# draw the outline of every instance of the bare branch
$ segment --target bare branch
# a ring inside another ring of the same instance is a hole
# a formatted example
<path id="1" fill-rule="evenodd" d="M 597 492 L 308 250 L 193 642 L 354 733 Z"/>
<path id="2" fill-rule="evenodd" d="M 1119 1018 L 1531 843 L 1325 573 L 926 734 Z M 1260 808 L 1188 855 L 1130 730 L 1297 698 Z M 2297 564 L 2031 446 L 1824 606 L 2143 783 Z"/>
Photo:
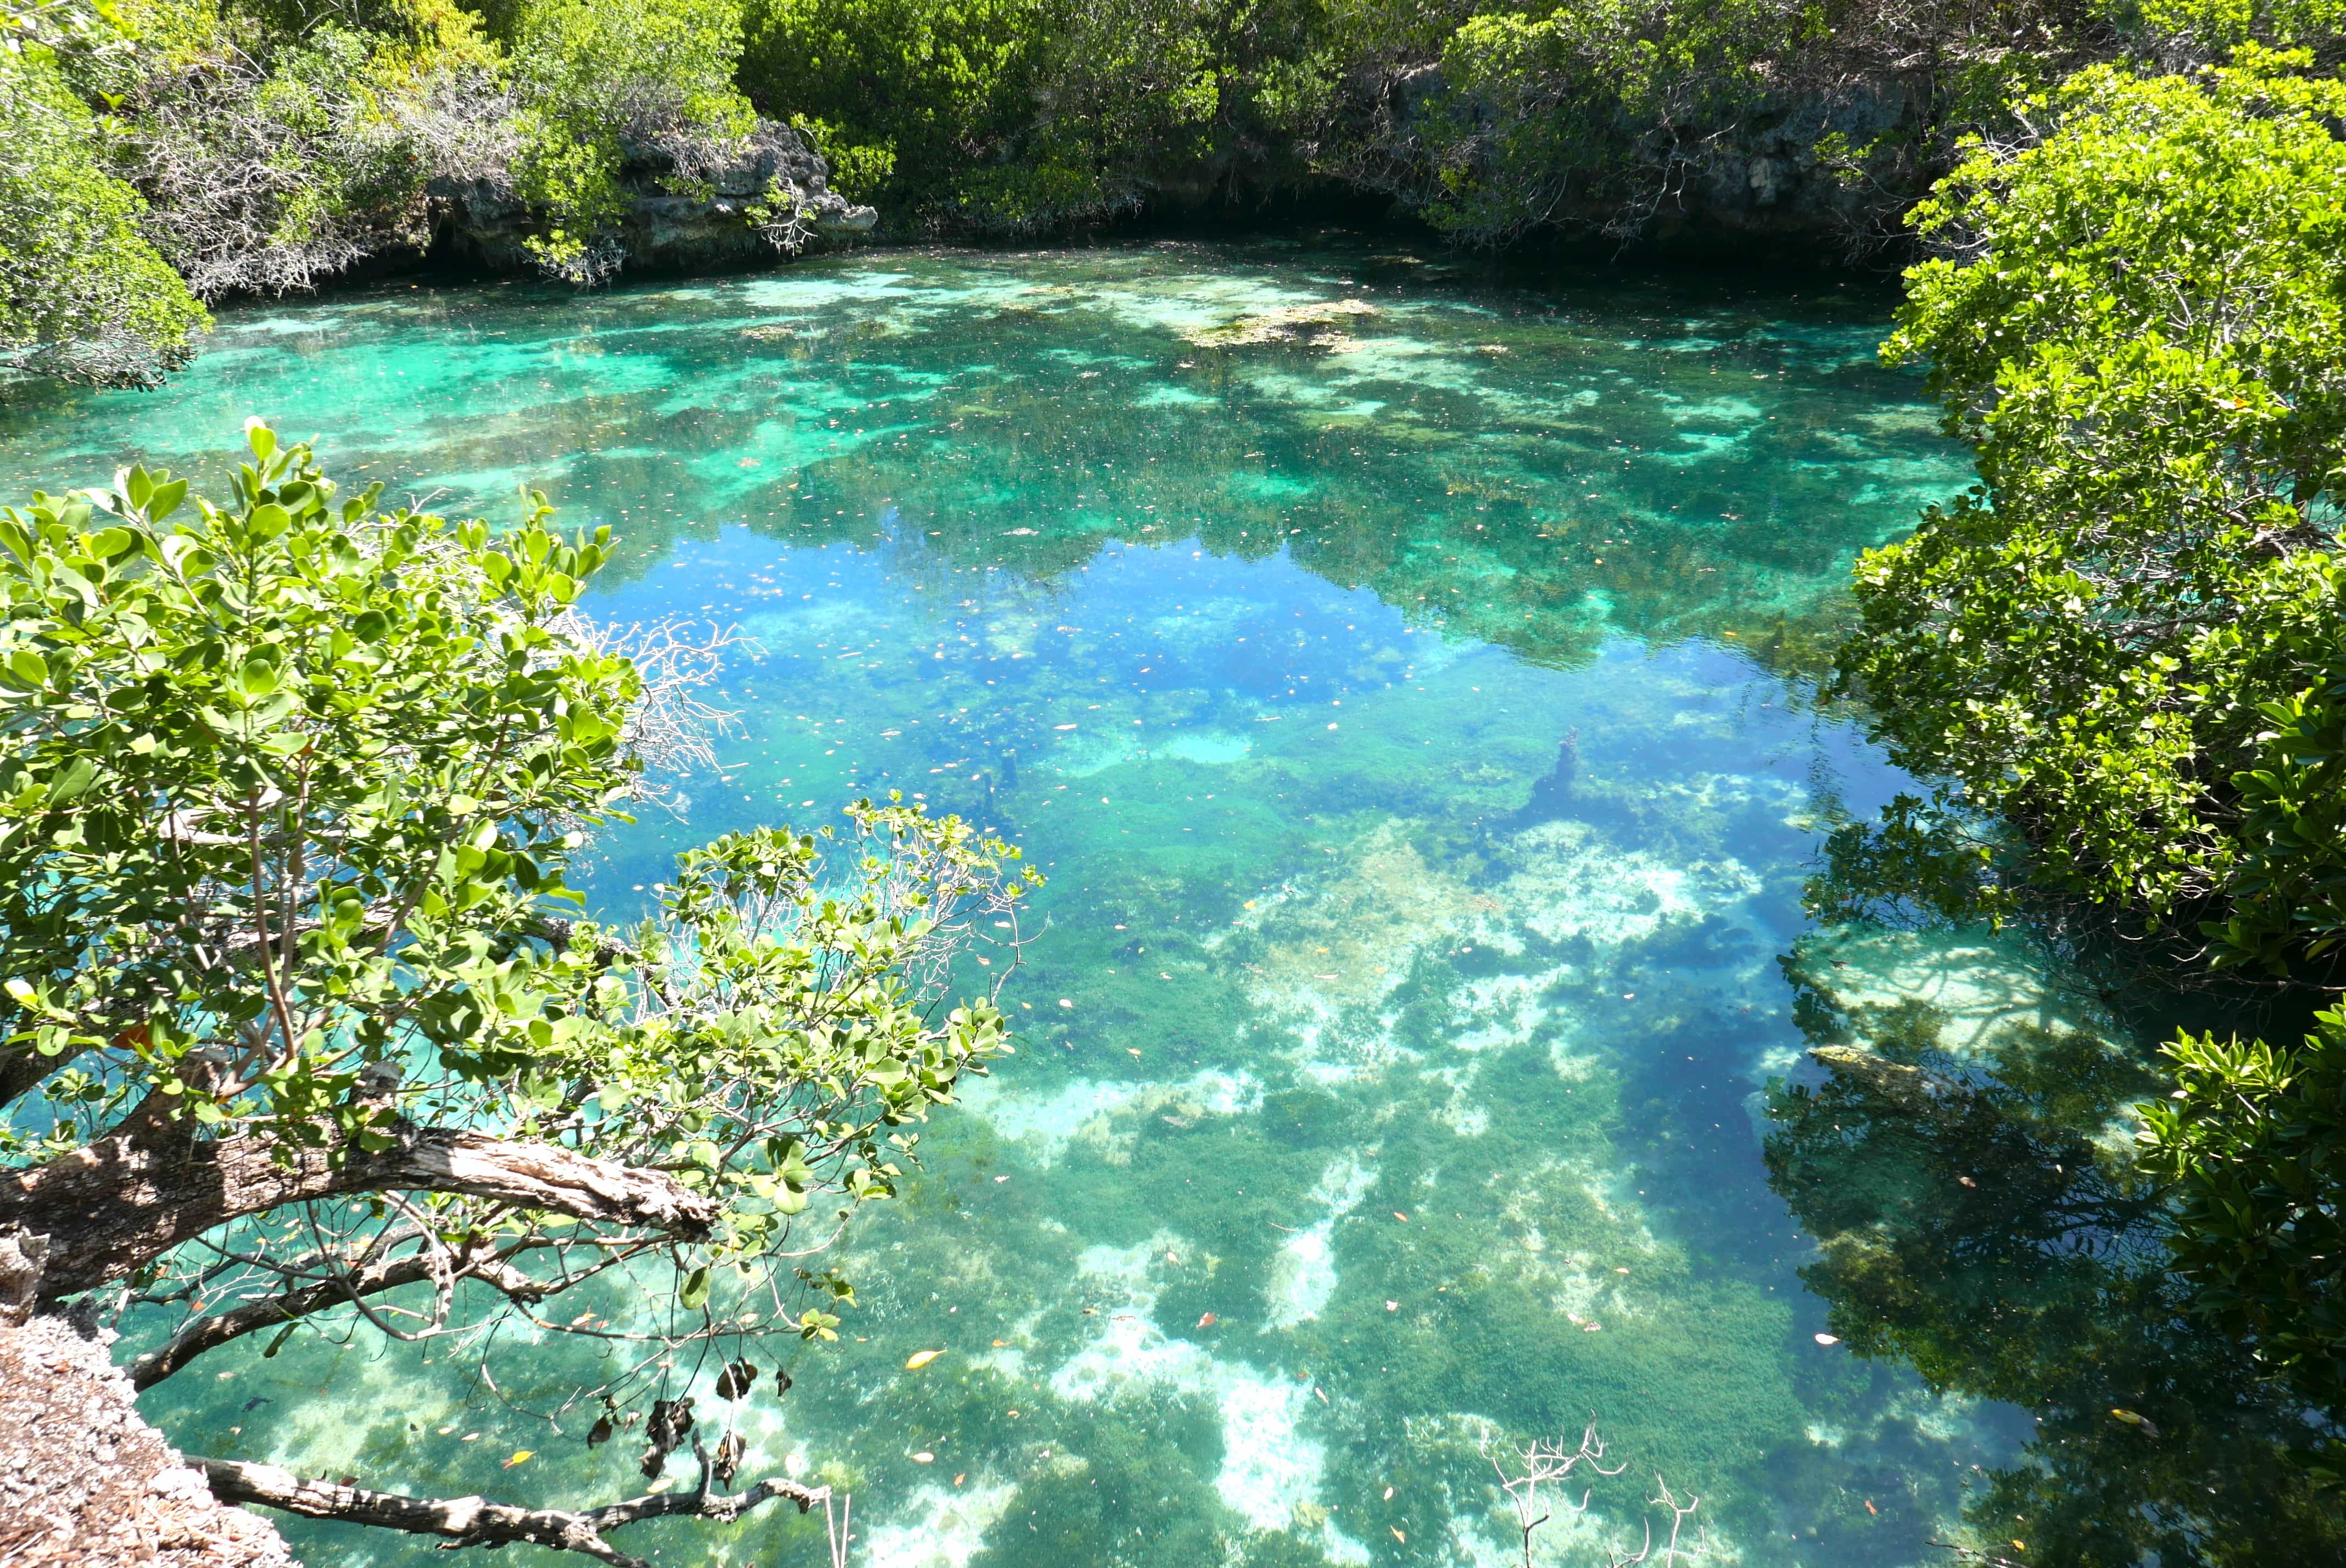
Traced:
<path id="1" fill-rule="evenodd" d="M 721 772 L 714 748 L 714 737 L 732 728 L 738 714 L 709 703 L 702 695 L 719 679 L 728 649 L 756 652 L 757 644 L 733 628 L 694 627 L 670 618 L 623 625 L 606 625 L 573 613 L 561 618 L 554 628 L 569 640 L 633 662 L 642 681 L 642 693 L 626 720 L 621 740 L 650 773 Z"/>
<path id="2" fill-rule="evenodd" d="M 808 1488 L 785 1478 L 770 1478 L 736 1495 L 710 1492 L 715 1461 L 703 1454 L 699 1484 L 690 1492 L 650 1493 L 591 1510 L 532 1509 L 488 1502 L 483 1498 L 424 1499 L 364 1490 L 351 1484 L 303 1478 L 278 1466 L 209 1459 L 191 1461 L 221 1502 L 271 1507 L 311 1518 L 332 1520 L 444 1538 L 454 1546 L 500 1547 L 518 1542 L 583 1554 L 618 1568 L 648 1568 L 643 1560 L 628 1556 L 605 1540 L 607 1532 L 648 1519 L 680 1515 L 729 1522 L 776 1498 L 794 1502 L 802 1513 L 831 1500 L 829 1487 Z"/>
<path id="3" fill-rule="evenodd" d="M 1627 1468 L 1626 1461 L 1608 1470 L 1602 1464 L 1607 1450 L 1592 1417 L 1576 1448 L 1566 1450 L 1560 1440 L 1505 1447 L 1515 1463 L 1504 1462 L 1488 1441 L 1482 1447 L 1514 1512 L 1521 1538 L 1524 1568 L 1533 1568 L 1534 1535 L 1553 1517 L 1555 1507 L 1542 1497 L 1542 1487 L 1566 1487 L 1584 1465 L 1589 1474 L 1607 1478 L 1621 1475 Z M 1699 1498 L 1690 1497 L 1682 1506 L 1661 1476 L 1657 1474 L 1658 1496 L 1646 1500 L 1650 1506 L 1668 1509 L 1672 1516 L 1660 1568 L 1675 1568 L 1678 1559 L 1700 1556 L 1704 1547 L 1680 1545 L 1684 1527 L 1699 1505 Z M 1616 1547 L 1607 1552 L 1607 1568 L 1632 1568 L 1647 1561 L 1654 1550 L 1653 1521 L 1644 1519 L 1641 1543 L 1634 1553 Z M 1569 1512 L 1586 1512 L 1592 1491 L 1586 1487 L 1577 1504 L 1566 1494 L 1562 1506 Z"/>
<path id="4" fill-rule="evenodd" d="M 330 1269 L 330 1277 L 188 1320 L 161 1346 L 135 1358 L 129 1369 L 134 1388 L 142 1390 L 173 1375 L 199 1355 L 246 1335 L 294 1322 L 318 1312 L 426 1281 L 476 1279 L 518 1304 L 532 1304 L 561 1293 L 626 1255 L 623 1248 L 580 1273 L 545 1281 L 525 1270 L 515 1260 L 524 1254 L 558 1246 L 552 1237 L 533 1235 L 498 1247 L 477 1237 L 444 1248 L 427 1236 L 419 1250 L 371 1259 L 352 1269 Z M 295 1265 L 280 1266 L 287 1278 L 295 1276 Z"/>

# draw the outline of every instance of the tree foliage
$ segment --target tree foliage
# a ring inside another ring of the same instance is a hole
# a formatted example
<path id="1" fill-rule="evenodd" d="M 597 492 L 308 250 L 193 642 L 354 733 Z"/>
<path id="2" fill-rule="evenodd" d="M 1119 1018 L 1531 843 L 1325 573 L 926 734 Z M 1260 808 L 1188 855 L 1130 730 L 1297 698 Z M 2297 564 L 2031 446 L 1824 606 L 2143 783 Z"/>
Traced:
<path id="1" fill-rule="evenodd" d="M 1049 0 L 751 0 L 744 85 L 770 113 L 791 112 L 828 153 L 851 195 L 880 203 L 901 224 L 1022 235 L 1136 210 L 1149 191 L 1301 168 L 1292 144 L 1311 105 L 1325 97 L 1333 58 L 1321 0 L 1117 0 L 1092 5 Z"/>
<path id="2" fill-rule="evenodd" d="M 2043 894 L 2099 909 L 2120 933 L 2157 935 L 2165 953 L 2301 982 L 2320 978 L 2346 930 L 2346 820 L 2340 804 L 2346 720 L 2346 570 L 2337 539 L 2346 471 L 2346 148 L 2336 137 L 2346 85 L 2249 44 L 2228 65 L 2153 78 L 2097 67 L 2021 111 L 2042 133 L 2025 146 L 1977 145 L 1917 215 L 1943 254 L 1917 267 L 1886 358 L 1926 362 L 1951 433 L 1974 444 L 1982 484 L 1858 565 L 1861 626 L 1841 652 L 1841 688 L 1869 699 L 1875 734 L 1932 788 L 1836 836 L 1832 862 L 1851 881 L 1891 867 L 1949 913 L 2002 915 Z M 2141 1152 L 2175 1202 L 2170 1243 L 2194 1308 L 2320 1404 L 2346 1402 L 2346 1318 L 2341 1317 L 2339 1103 L 2345 1019 L 2327 1013 L 2297 1047 L 2186 1034 L 2169 1047 L 2174 1087 L 2147 1108 Z"/>
<path id="3" fill-rule="evenodd" d="M 1904 766 L 1937 779 L 1941 825 L 1971 809 L 2021 824 L 2033 880 L 2168 926 L 2205 920 L 2224 957 L 2282 964 L 2294 949 L 2325 943 L 2321 901 L 2298 895 L 2322 878 L 2319 791 L 2340 606 L 2334 510 L 2346 477 L 2346 328 L 2337 280 L 2346 252 L 2346 151 L 2328 129 L 2346 90 L 2254 53 L 2240 66 L 2148 81 L 2109 68 L 2086 73 L 2043 107 L 2059 128 L 2025 150 L 1978 148 L 1918 215 L 1924 230 L 1954 252 L 1916 267 L 1887 359 L 1925 361 L 1952 433 L 1974 443 L 1983 485 L 1927 516 L 1912 538 L 1868 555 L 1856 576 L 1862 628 L 1843 649 L 1841 682 L 1875 703 L 1877 732 Z"/>
<path id="4" fill-rule="evenodd" d="M 738 0 L 698 0 L 650 8 L 613 0 L 495 0 L 476 10 L 450 0 L 366 0 L 321 12 L 288 0 L 36 0 L 17 18 L 0 83 L 0 119 L 10 150 L 0 161 L 0 232 L 12 274 L 0 341 L 19 368 L 117 382 L 148 382 L 177 365 L 203 315 L 193 300 L 311 288 L 375 256 L 423 253 L 452 221 L 479 209 L 518 228 L 517 250 L 553 275 L 588 284 L 610 278 L 627 257 L 621 230 L 642 196 L 691 197 L 788 251 L 804 243 L 820 203 L 820 169 L 784 127 L 760 119 L 734 84 L 744 42 Z"/>
<path id="5" fill-rule="evenodd" d="M 693 698 L 623 655 L 575 606 L 610 549 L 608 533 L 563 538 L 537 497 L 507 532 L 340 496 L 309 455 L 256 425 L 231 496 L 215 505 L 173 477 L 128 469 L 112 487 L 0 512 L 0 1105 L 8 1105 L 0 1234 L 49 1258 L 37 1296 L 152 1302 L 169 1328 L 135 1369 L 142 1387 L 246 1332 L 294 1333 L 355 1312 L 394 1338 L 490 1343 L 505 1317 L 607 1345 L 608 1376 L 574 1396 L 617 1413 L 658 1383 L 657 1359 L 682 1342 L 775 1332 L 831 1338 L 848 1284 L 802 1270 L 859 1201 L 887 1196 L 917 1144 L 913 1125 L 1009 1044 L 990 999 L 944 1006 L 955 952 L 979 938 L 1015 942 L 1015 850 L 900 804 L 854 806 L 844 831 L 756 829 L 686 853 L 647 921 L 621 929 L 582 921 L 564 868 L 641 787 L 644 749 Z M 668 1311 L 607 1331 L 541 1309 L 550 1298 L 613 1271 Z"/>
<path id="6" fill-rule="evenodd" d="M 608 0 L 355 0 L 319 12 L 298 0 L 17 0 L 34 14 L 79 15 L 61 80 L 78 105 L 48 117 L 22 91 L 0 102 L 44 128 L 23 141 L 129 183 L 148 205 L 131 218 L 202 300 L 311 287 L 373 257 L 423 251 L 453 228 L 492 230 L 483 252 L 586 284 L 608 279 L 645 239 L 644 199 L 689 197 L 789 250 L 833 207 L 796 138 L 819 148 L 840 191 L 880 205 L 891 231 L 1029 236 L 1107 221 L 1152 205 L 1268 204 L 1306 188 L 1378 193 L 1458 239 L 1491 246 L 1556 229 L 1631 240 L 1687 213 L 1764 228 L 1779 219 L 1814 243 L 1862 250 L 1901 236 L 1899 217 L 1972 131 L 2026 137 L 2033 123 L 2008 105 L 2097 60 L 2163 70 L 2219 58 L 2242 43 L 2306 44 L 2329 59 L 2345 53 L 2338 0 L 1596 0 L 1573 5 L 1503 0 L 688 0 L 652 8 Z M 158 348 L 115 376 L 150 377 L 168 365 Z M 120 341 L 177 341 L 160 320 Z"/>
<path id="7" fill-rule="evenodd" d="M 2197 1286 L 2192 1309 L 2245 1343 L 2262 1364 L 2282 1373 L 2326 1409 L 2346 1408 L 2346 1272 L 2338 1263 L 2346 1244 L 2340 1196 L 2346 1185 L 2346 1013 L 2320 1013 L 2314 1032 L 2294 1047 L 2187 1033 L 2169 1050 L 2178 1084 L 2168 1098 L 2149 1104 L 2144 1136 L 2152 1167 L 2174 1183 L 2179 1200 L 2178 1226 L 2172 1245 L 2179 1268 Z"/>
<path id="8" fill-rule="evenodd" d="M 101 382 L 150 381 L 184 361 L 209 319 L 140 228 L 147 204 L 109 168 L 101 121 L 77 96 L 61 66 L 60 54 L 93 47 L 91 19 L 46 5 L 0 13 L 0 126 L 8 132 L 0 146 L 0 362 L 15 369 Z"/>

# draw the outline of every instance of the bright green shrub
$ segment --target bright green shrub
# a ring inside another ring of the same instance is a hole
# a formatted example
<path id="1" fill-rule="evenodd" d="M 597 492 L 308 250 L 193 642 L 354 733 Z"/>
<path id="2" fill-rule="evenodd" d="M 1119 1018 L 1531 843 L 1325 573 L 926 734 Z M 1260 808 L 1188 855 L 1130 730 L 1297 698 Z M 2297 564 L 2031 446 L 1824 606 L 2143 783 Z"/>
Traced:
<path id="1" fill-rule="evenodd" d="M 894 182 L 899 173 L 916 188 L 959 164 L 984 161 L 1033 111 L 1024 67 L 1029 51 L 1042 43 L 1046 14 L 1039 0 L 749 0 L 742 78 L 749 93 L 770 113 L 796 115 L 840 167 L 841 188 L 859 199 L 877 199 L 903 188 Z"/>
<path id="2" fill-rule="evenodd" d="M 1329 112 L 1338 69 L 1321 0 L 751 0 L 742 81 L 768 114 L 790 115 L 833 162 L 835 185 L 854 199 L 874 201 L 898 228 L 950 227 L 1017 235 L 1099 219 L 1137 206 L 1146 192 L 1172 184 L 1196 189 L 1240 174 L 1255 180 L 1303 168 L 1298 145 Z"/>
<path id="3" fill-rule="evenodd" d="M 2025 831 L 2035 881 L 2164 925 L 2240 917 L 2228 948 L 2276 959 L 2256 927 L 2290 921 L 2241 871 L 2272 830 L 2249 824 L 2236 774 L 2265 763 L 2266 708 L 2314 682 L 2341 625 L 2330 551 L 2346 453 L 2346 324 L 2339 288 L 2346 254 L 2346 152 L 2325 121 L 2346 107 L 2346 86 L 2293 76 L 2271 56 L 2232 69 L 2147 81 L 2110 68 L 2088 72 L 2045 106 L 2061 127 L 2036 148 L 2009 155 L 1979 148 L 1917 213 L 1923 230 L 1955 252 L 1915 268 L 1887 359 L 1926 361 L 1953 433 L 1976 444 L 1983 487 L 1927 516 L 1912 538 L 1866 555 L 1856 575 L 1862 628 L 1841 653 L 1841 683 L 1876 705 L 1876 731 L 1905 767 L 1942 780 L 1941 804 L 2006 818 Z"/>
<path id="4" fill-rule="evenodd" d="M 2334 1409 L 2346 1405 L 2346 1221 L 2338 1198 L 2346 1188 L 2346 1013 L 2322 1013 L 2316 1032 L 2293 1047 L 2186 1035 L 2170 1049 L 2178 1084 L 2171 1099 L 2149 1105 L 2144 1140 L 2148 1164 L 2175 1185 L 2180 1223 L 2170 1244 L 2180 1269 L 2196 1285 L 2195 1311 L 2252 1345 L 2259 1361 L 2288 1376 L 2313 1400 Z"/>
<path id="5" fill-rule="evenodd" d="M 98 120 L 70 89 L 46 45 L 20 43 L 0 50 L 0 361 L 12 369 L 107 383 L 149 384 L 189 358 L 191 336 L 209 324 L 202 308 L 139 229 L 145 202 L 104 166 L 105 138 Z"/>
<path id="6" fill-rule="evenodd" d="M 597 281 L 617 269 L 619 259 L 613 236 L 627 203 L 620 177 L 630 162 L 651 153 L 688 183 L 754 129 L 756 113 L 732 84 L 743 45 L 739 0 L 678 0 L 650 6 L 622 0 L 532 0 L 515 10 L 506 41 L 522 106 L 514 124 L 520 146 L 514 170 L 515 191 L 542 213 L 546 230 L 527 242 L 543 266 L 582 281 Z"/>

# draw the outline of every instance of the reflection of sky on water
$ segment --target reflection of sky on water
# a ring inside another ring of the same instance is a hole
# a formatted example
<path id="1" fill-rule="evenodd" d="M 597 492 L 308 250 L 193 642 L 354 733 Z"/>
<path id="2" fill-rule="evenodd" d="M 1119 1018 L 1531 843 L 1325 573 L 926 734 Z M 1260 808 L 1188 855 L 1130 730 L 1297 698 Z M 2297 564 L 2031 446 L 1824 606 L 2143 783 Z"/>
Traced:
<path id="1" fill-rule="evenodd" d="M 722 775 L 684 780 L 688 820 L 651 818 L 599 843 L 580 881 L 605 912 L 630 911 L 678 848 L 749 822 L 823 820 L 852 794 L 894 789 L 1003 830 L 1049 874 L 1045 930 L 1005 997 L 1025 1028 L 1021 1054 L 925 1135 L 929 1168 L 904 1200 L 862 1217 L 842 1259 L 862 1296 L 841 1346 L 789 1354 L 798 1388 L 747 1417 L 752 1460 L 852 1480 L 875 1564 L 1500 1563 L 1505 1540 L 1475 1445 L 1601 1421 L 1634 1470 L 1695 1491 L 1728 1558 L 1753 1564 L 1910 1562 L 1960 1506 L 1962 1476 L 2014 1453 L 2016 1419 L 1815 1343 L 1824 1311 L 1792 1272 L 1809 1252 L 1760 1168 L 1759 1090 L 1803 1044 L 1776 959 L 1794 942 L 1824 793 L 1863 813 L 1896 782 L 1842 723 L 1817 718 L 1777 672 L 1811 667 L 1851 556 L 1964 478 L 1899 380 L 1871 367 L 1866 307 L 1594 279 L 1552 292 L 1351 250 L 1181 247 L 1032 256 L 882 255 L 747 280 L 573 299 L 530 288 L 393 290 L 226 319 L 217 351 L 160 397 L 60 396 L 0 430 L 11 488 L 85 481 L 131 448 L 208 469 L 250 412 L 323 441 L 328 464 L 487 510 L 525 476 L 629 546 L 594 614 L 715 621 L 755 639 L 729 667 Z M 426 1489 L 597 1500 L 621 1492 L 629 1464 L 500 1408 L 470 1371 L 297 1340 L 275 1361 L 226 1350 L 154 1398 L 189 1449 L 286 1458 Z M 797 1561 L 800 1527 L 771 1517 L 737 1532 L 651 1531 L 672 1560 Z M 1210 345 L 1234 319 L 1337 299 L 1367 300 L 1333 341 Z M 1636 1516 L 1627 1480 L 1547 1538 L 1557 1561 Z M 421 1544 L 314 1533 L 318 1561 L 425 1561 Z M 525 1396 L 559 1400 L 567 1349 L 512 1355 Z M 542 1457 L 508 1475 L 489 1461 L 522 1447 Z M 260 1390 L 283 1415 L 243 1427 Z"/>

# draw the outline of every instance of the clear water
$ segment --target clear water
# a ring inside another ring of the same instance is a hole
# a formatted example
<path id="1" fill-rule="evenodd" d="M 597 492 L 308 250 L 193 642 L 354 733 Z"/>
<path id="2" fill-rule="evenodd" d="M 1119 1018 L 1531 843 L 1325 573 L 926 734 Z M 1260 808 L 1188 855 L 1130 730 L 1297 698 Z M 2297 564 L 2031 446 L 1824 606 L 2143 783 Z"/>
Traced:
<path id="1" fill-rule="evenodd" d="M 1699 1497 L 1716 1562 L 1819 1565 L 1932 1562 L 1992 1473 L 2034 1474 L 2045 1444 L 2007 1386 L 1819 1343 L 1828 1309 L 1796 1272 L 1819 1254 L 1762 1166 L 1766 1083 L 1795 1070 L 1823 1000 L 1929 1001 L 1964 1050 L 1995 1030 L 2070 1027 L 2033 975 L 1995 952 L 1875 933 L 1805 934 L 1799 891 L 1831 810 L 1870 811 L 1899 782 L 1851 728 L 1802 697 L 1852 556 L 1968 479 L 1905 380 L 1873 364 L 1887 300 L 1844 288 L 1549 275 L 1537 282 L 1333 239 L 1012 255 L 878 254 L 747 279 L 581 297 L 524 287 L 387 289 L 226 318 L 209 353 L 159 395 L 54 394 L 0 426 L 10 490 L 88 482 L 134 455 L 215 476 L 249 413 L 319 440 L 329 469 L 499 517 L 524 479 L 547 489 L 571 524 L 614 523 L 628 548 L 593 606 L 609 618 L 678 614 L 743 629 L 722 777 L 688 779 L 688 821 L 648 821 L 601 844 L 586 881 L 606 912 L 631 911 L 676 848 L 752 821 L 825 820 L 854 794 L 894 789 L 1005 831 L 1047 873 L 1047 928 L 1007 990 L 1022 1052 L 926 1133 L 927 1168 L 902 1201 L 862 1215 L 838 1259 L 860 1289 L 840 1345 L 788 1351 L 796 1389 L 743 1416 L 752 1458 L 853 1487 L 861 1561 L 877 1567 L 1504 1563 L 1514 1548 L 1479 1443 L 1577 1431 L 1592 1413 L 1630 1470 L 1540 1533 L 1539 1561 L 1576 1563 L 1635 1533 L 1654 1475 Z M 406 1348 L 300 1338 L 271 1360 L 252 1342 L 212 1355 L 148 1401 L 184 1447 L 419 1490 L 580 1504 L 633 1491 L 632 1449 L 585 1450 L 578 1412 L 548 1422 L 591 1349 L 507 1344 L 496 1384 Z M 811 1524 L 772 1511 L 744 1526 L 638 1529 L 630 1547 L 675 1562 L 816 1562 Z M 296 1523 L 312 1562 L 437 1563 L 422 1543 Z M 678 1369 L 711 1413 L 714 1368 Z"/>

